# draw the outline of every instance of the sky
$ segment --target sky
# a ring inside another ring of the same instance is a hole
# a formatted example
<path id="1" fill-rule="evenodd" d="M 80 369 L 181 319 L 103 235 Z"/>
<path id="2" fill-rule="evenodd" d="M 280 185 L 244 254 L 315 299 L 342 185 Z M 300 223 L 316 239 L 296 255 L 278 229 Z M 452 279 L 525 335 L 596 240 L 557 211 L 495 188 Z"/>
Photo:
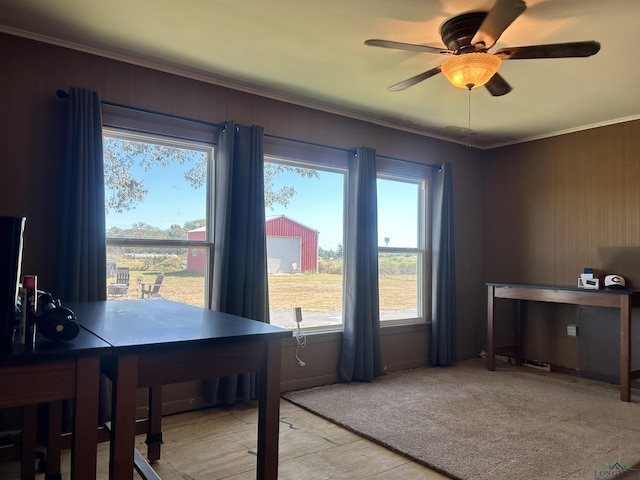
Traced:
<path id="1" fill-rule="evenodd" d="M 185 222 L 206 218 L 206 187 L 195 189 L 185 180 L 184 173 L 187 167 L 180 165 L 168 165 L 166 166 L 154 166 L 146 172 L 139 166 L 134 167 L 132 171 L 134 178 L 142 180 L 148 190 L 148 194 L 141 203 L 137 205 L 135 209 L 118 214 L 114 212 L 107 213 L 106 225 L 108 229 L 114 226 L 122 228 L 129 228 L 133 223 L 142 222 L 163 229 L 167 229 L 173 224 L 184 225 Z M 111 193 L 107 188 L 106 192 L 107 198 Z"/>
<path id="2" fill-rule="evenodd" d="M 274 205 L 273 210 L 267 210 L 266 215 L 284 215 L 306 226 L 319 231 L 319 246 L 325 249 L 335 250 L 339 244 L 343 243 L 342 237 L 343 231 L 342 219 L 344 183 L 344 174 L 331 172 L 320 172 L 320 178 L 303 178 L 293 172 L 284 172 L 274 182 L 274 187 L 292 184 L 297 191 L 289 206 Z M 382 180 L 378 180 L 378 190 L 379 246 L 385 246 L 384 237 L 389 238 L 388 247 L 417 247 L 417 229 L 416 225 L 417 213 L 417 185 Z"/>
<path id="3" fill-rule="evenodd" d="M 166 230 L 173 224 L 182 225 L 186 222 L 205 218 L 206 188 L 194 189 L 184 178 L 184 172 L 189 166 L 174 165 L 156 166 L 145 172 L 137 165 L 132 170 L 134 177 L 142 180 L 149 191 L 145 199 L 133 210 L 118 214 L 110 211 L 107 215 L 107 229 L 112 227 L 129 228 L 133 223 L 142 222 Z M 327 250 L 335 250 L 343 241 L 343 213 L 344 175 L 340 173 L 319 171 L 319 178 L 305 178 L 294 172 L 284 172 L 274 177 L 274 187 L 291 186 L 297 191 L 288 206 L 274 205 L 272 209 L 266 208 L 266 216 L 284 215 L 319 232 L 319 246 Z M 416 222 L 418 185 L 379 179 L 378 190 L 379 246 L 385 246 L 385 237 L 389 238 L 388 247 L 416 247 Z"/>

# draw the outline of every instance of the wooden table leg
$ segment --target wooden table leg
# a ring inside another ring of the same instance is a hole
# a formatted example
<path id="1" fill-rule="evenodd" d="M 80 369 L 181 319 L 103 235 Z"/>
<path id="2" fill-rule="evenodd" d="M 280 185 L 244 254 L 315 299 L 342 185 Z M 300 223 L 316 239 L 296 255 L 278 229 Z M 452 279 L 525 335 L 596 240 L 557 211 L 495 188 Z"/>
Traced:
<path id="1" fill-rule="evenodd" d="M 75 416 L 71 457 L 71 478 L 77 480 L 95 478 L 96 472 L 98 428 L 100 357 L 78 358 L 77 364 L 76 381 Z"/>
<path id="2" fill-rule="evenodd" d="M 631 316 L 630 297 L 627 295 L 621 295 L 620 298 L 621 303 L 620 308 L 620 397 L 622 401 L 630 402 L 631 382 Z"/>
<path id="3" fill-rule="evenodd" d="M 516 344 L 516 366 L 522 366 L 524 361 L 524 325 L 526 317 L 526 301 L 518 300 L 517 303 L 517 312 L 516 337 L 517 335 Z"/>
<path id="4" fill-rule="evenodd" d="M 257 480 L 277 480 L 278 470 L 279 424 L 280 391 L 281 339 L 268 341 L 267 356 L 265 369 L 258 374 L 258 397 L 259 401 L 257 475 Z"/>
<path id="5" fill-rule="evenodd" d="M 49 402 L 48 407 L 47 457 L 45 480 L 61 480 L 61 464 L 60 457 L 61 453 L 62 415 L 62 408 L 63 402 L 60 400 Z"/>
<path id="6" fill-rule="evenodd" d="M 121 355 L 116 358 L 116 377 L 113 382 L 112 414 L 110 452 L 109 476 L 110 480 L 132 480 L 134 471 L 135 430 L 136 414 L 136 401 L 138 366 L 138 357 L 134 355 Z"/>
<path id="7" fill-rule="evenodd" d="M 162 435 L 162 386 L 157 386 L 149 387 L 148 403 L 149 409 L 149 418 L 147 434 L 145 441 L 147 445 L 147 457 L 150 463 L 152 463 L 160 459 L 161 455 Z"/>
<path id="8" fill-rule="evenodd" d="M 21 453 L 21 480 L 35 480 L 36 440 L 37 434 L 37 404 L 30 404 L 22 407 L 22 430 Z"/>
<path id="9" fill-rule="evenodd" d="M 487 369 L 491 371 L 495 371 L 495 350 L 494 327 L 494 318 L 495 300 L 494 291 L 495 287 L 491 286 L 488 286 L 487 311 Z"/>

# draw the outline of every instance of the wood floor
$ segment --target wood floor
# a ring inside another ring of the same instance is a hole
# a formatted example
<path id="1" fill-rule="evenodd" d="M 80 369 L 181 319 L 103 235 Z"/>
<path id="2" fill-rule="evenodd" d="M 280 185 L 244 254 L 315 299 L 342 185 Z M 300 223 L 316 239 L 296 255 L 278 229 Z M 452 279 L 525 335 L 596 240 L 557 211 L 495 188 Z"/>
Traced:
<path id="1" fill-rule="evenodd" d="M 282 399 L 281 406 L 279 471 L 279 480 L 367 479 L 384 480 L 444 480 L 448 478 L 320 418 Z M 257 409 L 248 407 L 230 409 L 216 408 L 168 416 L 163 419 L 163 435 L 162 458 L 152 466 L 163 480 L 255 480 Z M 99 444 L 97 479 L 108 479 L 108 444 Z M 0 465 L 0 480 L 19 479 L 19 466 L 15 463 Z M 69 452 L 65 451 L 63 459 L 63 478 L 68 479 Z M 137 446 L 141 453 L 146 453 L 143 435 L 137 438 Z M 40 474 L 35 478 L 43 479 L 44 475 Z M 134 479 L 140 479 L 136 472 Z"/>

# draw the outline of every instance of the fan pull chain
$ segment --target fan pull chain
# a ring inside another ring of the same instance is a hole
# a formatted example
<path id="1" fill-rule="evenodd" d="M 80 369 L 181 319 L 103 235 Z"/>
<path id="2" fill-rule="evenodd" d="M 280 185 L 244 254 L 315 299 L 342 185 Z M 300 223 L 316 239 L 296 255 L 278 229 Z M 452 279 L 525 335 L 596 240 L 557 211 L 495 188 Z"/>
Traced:
<path id="1" fill-rule="evenodd" d="M 471 147 L 471 94 L 471 88 L 468 88 L 468 121 L 467 142 L 467 147 Z"/>

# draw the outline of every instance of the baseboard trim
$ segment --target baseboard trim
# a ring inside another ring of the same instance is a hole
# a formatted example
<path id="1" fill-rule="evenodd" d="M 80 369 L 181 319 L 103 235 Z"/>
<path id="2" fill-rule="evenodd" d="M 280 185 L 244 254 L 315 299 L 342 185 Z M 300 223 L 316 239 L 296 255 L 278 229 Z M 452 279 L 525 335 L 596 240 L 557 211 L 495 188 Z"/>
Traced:
<path id="1" fill-rule="evenodd" d="M 579 371 L 578 369 L 565 367 L 554 365 L 550 365 L 550 371 L 552 372 L 565 374 L 573 376 L 578 377 L 580 376 Z"/>
<path id="2" fill-rule="evenodd" d="M 383 367 L 385 372 L 394 372 L 419 368 L 424 368 L 429 367 L 429 361 L 426 357 L 425 359 L 414 360 L 406 362 L 394 363 L 387 364 Z"/>
<path id="3" fill-rule="evenodd" d="M 281 382 L 280 389 L 282 393 L 298 390 L 310 388 L 337 383 L 341 381 L 337 373 L 331 374 L 308 377 L 301 379 L 297 379 L 285 382 Z"/>

